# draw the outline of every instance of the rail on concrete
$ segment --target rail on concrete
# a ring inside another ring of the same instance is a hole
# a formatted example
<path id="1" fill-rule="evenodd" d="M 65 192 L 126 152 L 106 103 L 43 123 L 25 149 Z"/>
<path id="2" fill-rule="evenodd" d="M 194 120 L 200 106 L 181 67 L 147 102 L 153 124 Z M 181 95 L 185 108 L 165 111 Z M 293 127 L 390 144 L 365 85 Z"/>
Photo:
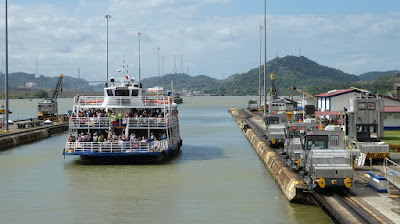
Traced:
<path id="1" fill-rule="evenodd" d="M 387 181 L 388 181 L 398 188 L 400 188 L 400 166 L 396 163 L 387 158 L 386 157 L 384 161 L 384 165 L 385 177 Z"/>

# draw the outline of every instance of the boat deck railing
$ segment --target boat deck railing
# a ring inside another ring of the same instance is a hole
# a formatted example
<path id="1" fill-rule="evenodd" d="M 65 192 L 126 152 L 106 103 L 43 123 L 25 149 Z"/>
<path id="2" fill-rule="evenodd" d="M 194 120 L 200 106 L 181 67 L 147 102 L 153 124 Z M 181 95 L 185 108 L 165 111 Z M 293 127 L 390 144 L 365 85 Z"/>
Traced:
<path id="1" fill-rule="evenodd" d="M 137 153 L 144 152 L 142 153 L 151 152 L 162 152 L 168 148 L 168 140 L 165 140 L 149 142 L 135 141 L 106 142 L 67 142 L 66 144 L 65 151 L 68 153 Z"/>
<path id="2" fill-rule="evenodd" d="M 103 105 L 105 98 L 104 96 L 74 96 L 74 108 L 88 107 L 109 106 L 118 106 L 123 107 L 130 106 L 135 107 L 133 106 L 139 107 L 137 106 L 144 107 L 157 107 L 161 108 L 170 106 L 171 102 L 169 97 L 161 95 L 156 96 L 152 96 L 132 97 L 126 97 L 110 96 L 108 99 L 107 105 Z"/>
<path id="3" fill-rule="evenodd" d="M 121 121 L 117 119 L 117 124 L 112 124 L 111 118 L 107 117 L 71 117 L 69 120 L 69 126 L 71 129 L 86 128 L 93 128 L 106 129 L 110 127 L 119 126 L 124 126 L 130 128 L 135 128 L 139 127 L 150 128 L 150 127 L 157 128 L 163 128 L 170 127 L 174 126 L 178 124 L 178 118 L 175 116 L 171 116 L 166 118 L 157 118 L 153 117 L 147 118 L 140 118 L 142 117 L 135 118 L 131 117 L 127 118 L 123 118 Z"/>

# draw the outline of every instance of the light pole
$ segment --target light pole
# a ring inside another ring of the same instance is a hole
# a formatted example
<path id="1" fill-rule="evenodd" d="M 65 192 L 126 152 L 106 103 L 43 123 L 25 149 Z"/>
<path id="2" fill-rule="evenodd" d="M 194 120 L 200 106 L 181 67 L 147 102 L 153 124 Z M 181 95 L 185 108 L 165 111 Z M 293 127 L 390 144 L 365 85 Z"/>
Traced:
<path id="1" fill-rule="evenodd" d="M 160 47 L 158 47 L 158 86 L 160 86 Z"/>
<path id="2" fill-rule="evenodd" d="M 141 86 L 141 75 L 140 60 L 140 36 L 143 34 L 140 32 L 138 32 L 138 39 L 139 43 L 138 41 L 139 45 L 139 64 L 138 68 L 139 80 L 139 86 Z"/>
<path id="3" fill-rule="evenodd" d="M 162 58 L 162 62 L 161 71 L 161 76 L 165 75 L 164 74 L 164 56 L 160 57 Z"/>
<path id="4" fill-rule="evenodd" d="M 106 43 L 107 47 L 107 51 L 106 49 L 107 53 L 106 66 L 106 83 L 108 83 L 109 68 L 108 59 L 108 50 L 109 52 L 108 47 L 108 28 L 109 20 L 111 19 L 111 15 L 108 14 L 103 17 L 106 18 L 107 22 L 107 45 Z"/>
<path id="5" fill-rule="evenodd" d="M 5 128 L 5 132 L 8 133 L 9 131 L 9 127 L 8 123 L 9 117 L 9 110 L 8 91 L 8 17 L 7 4 L 7 0 L 5 2 L 5 124 L 4 122 Z"/>
<path id="6" fill-rule="evenodd" d="M 259 103 L 260 103 L 259 105 L 261 106 L 261 98 L 262 94 L 261 87 L 261 65 L 262 61 L 261 63 L 262 57 L 262 32 L 263 26 L 260 25 L 259 27 L 260 31 L 260 45 L 259 52 L 260 50 L 259 56 L 260 58 L 259 62 L 260 60 L 259 73 Z"/>
<path id="7" fill-rule="evenodd" d="M 267 106 L 266 97 L 266 69 L 267 59 L 266 42 L 266 0 L 264 0 L 264 58 L 265 56 L 264 61 L 264 108 L 263 115 L 266 116 L 266 104 Z"/>

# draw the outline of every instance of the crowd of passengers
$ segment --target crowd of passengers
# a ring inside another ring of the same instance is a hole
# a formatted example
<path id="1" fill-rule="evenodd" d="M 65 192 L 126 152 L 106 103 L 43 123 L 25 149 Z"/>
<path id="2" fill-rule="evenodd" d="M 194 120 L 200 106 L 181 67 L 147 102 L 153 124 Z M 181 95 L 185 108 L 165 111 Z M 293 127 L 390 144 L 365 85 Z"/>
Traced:
<path id="1" fill-rule="evenodd" d="M 126 111 L 124 114 L 121 110 L 118 114 L 116 112 L 109 109 L 110 110 L 99 109 L 91 108 L 93 109 L 85 110 L 80 110 L 76 115 L 74 111 L 71 115 L 71 117 L 107 117 L 112 118 L 110 117 L 115 117 L 119 119 L 131 117 L 137 118 L 139 117 L 148 118 L 153 117 L 151 118 L 164 117 L 164 111 L 161 109 L 133 109 L 132 108 L 130 112 Z M 165 112 L 165 116 L 166 118 L 169 114 L 168 110 L 167 109 Z"/>
<path id="2" fill-rule="evenodd" d="M 116 135 L 116 133 L 109 130 L 107 131 L 105 131 L 107 134 L 107 138 L 103 135 L 98 135 L 96 131 L 95 133 L 94 131 L 93 136 L 90 132 L 78 134 L 78 138 L 72 135 L 69 136 L 68 141 L 69 142 L 122 142 L 126 141 L 137 142 L 142 142 L 147 143 L 156 141 L 160 141 L 164 139 L 168 139 L 165 133 L 161 135 L 157 136 L 152 132 L 151 133 L 149 137 L 143 136 L 141 137 L 137 135 L 133 132 L 127 138 L 123 132 L 119 135 Z"/>
<path id="3" fill-rule="evenodd" d="M 74 112 L 71 114 L 71 118 L 77 118 L 77 117 L 81 118 L 85 117 L 92 118 L 96 118 L 100 121 L 100 118 L 109 118 L 113 124 L 113 125 L 117 125 L 119 123 L 120 126 L 125 125 L 128 118 L 130 117 L 138 119 L 141 118 L 151 118 L 158 119 L 161 121 L 162 118 L 169 118 L 169 113 L 167 109 L 165 112 L 161 109 L 131 109 L 129 113 L 127 110 L 124 114 L 121 110 L 117 115 L 116 112 L 111 110 L 97 109 L 91 108 L 93 109 L 85 110 L 80 110 L 76 115 Z"/>

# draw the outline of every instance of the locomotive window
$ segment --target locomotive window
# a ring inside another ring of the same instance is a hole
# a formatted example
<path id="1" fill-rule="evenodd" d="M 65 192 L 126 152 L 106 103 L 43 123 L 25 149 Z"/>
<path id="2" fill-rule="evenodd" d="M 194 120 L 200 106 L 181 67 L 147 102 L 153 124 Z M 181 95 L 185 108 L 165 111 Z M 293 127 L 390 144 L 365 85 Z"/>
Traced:
<path id="1" fill-rule="evenodd" d="M 129 90 L 115 90 L 115 96 L 129 96 Z"/>
<path id="2" fill-rule="evenodd" d="M 315 148 L 323 149 L 327 149 L 328 137 L 328 136 L 323 135 L 325 136 L 308 136 L 307 139 L 307 149 L 309 150 Z"/>
<path id="3" fill-rule="evenodd" d="M 368 102 L 368 110 L 375 110 L 375 103 L 373 102 Z"/>
<path id="4" fill-rule="evenodd" d="M 366 107 L 366 103 L 364 102 L 360 102 L 358 105 L 358 109 L 361 110 L 366 110 L 367 108 Z"/>
<path id="5" fill-rule="evenodd" d="M 331 145 L 333 145 L 338 146 L 339 144 L 339 136 L 337 135 L 332 135 L 331 138 Z"/>

